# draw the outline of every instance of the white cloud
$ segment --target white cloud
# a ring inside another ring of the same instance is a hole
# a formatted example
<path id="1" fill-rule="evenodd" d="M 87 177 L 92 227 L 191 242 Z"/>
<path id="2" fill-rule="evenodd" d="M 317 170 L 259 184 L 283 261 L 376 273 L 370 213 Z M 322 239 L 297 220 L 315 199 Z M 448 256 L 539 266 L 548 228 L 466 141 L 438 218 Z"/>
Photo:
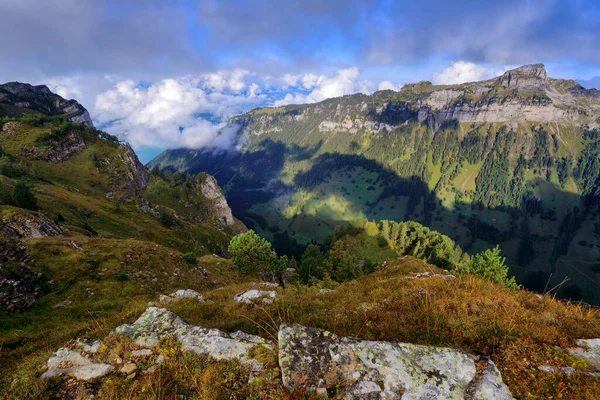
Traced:
<path id="1" fill-rule="evenodd" d="M 289 93 L 281 100 L 275 101 L 274 105 L 276 107 L 290 104 L 313 103 L 321 101 L 329 98 L 358 93 L 371 93 L 373 89 L 373 83 L 367 80 L 359 81 L 358 80 L 360 74 L 358 68 L 351 68 L 338 70 L 336 74 L 330 78 L 323 75 L 318 76 L 313 74 L 306 74 L 301 78 L 303 87 L 307 89 L 314 88 L 309 94 L 305 95 L 298 93 Z"/>
<path id="2" fill-rule="evenodd" d="M 392 82 L 388 80 L 383 80 L 385 81 L 381 81 L 378 85 L 378 90 L 391 90 L 398 91 L 403 86 L 399 84 L 397 85 Z"/>
<path id="3" fill-rule="evenodd" d="M 325 75 L 317 75 L 310 73 L 309 74 L 305 74 L 301 79 L 303 88 L 307 89 L 311 89 L 319 85 L 326 79 Z"/>
<path id="4" fill-rule="evenodd" d="M 502 74 L 507 69 L 499 70 L 493 70 L 471 62 L 460 61 L 450 62 L 450 66 L 446 68 L 441 72 L 433 74 L 433 83 L 438 84 L 458 84 L 467 82 L 471 82 L 489 79 Z"/>
<path id="5" fill-rule="evenodd" d="M 299 77 L 298 75 L 285 74 L 282 79 L 285 84 L 285 86 L 296 86 L 298 81 Z"/>
<path id="6" fill-rule="evenodd" d="M 209 73 L 202 75 L 203 82 L 202 83 L 203 88 L 220 92 L 227 90 L 238 93 L 245 89 L 247 85 L 246 82 L 246 77 L 250 75 L 249 71 L 240 69 L 236 69 L 231 71 L 220 71 Z"/>
<path id="7" fill-rule="evenodd" d="M 239 144 L 237 135 L 239 128 L 226 127 L 226 120 L 230 117 L 242 112 L 263 100 L 260 86 L 255 83 L 250 84 L 246 92 L 241 92 L 246 86 L 242 79 L 249 74 L 246 70 L 228 73 L 219 72 L 205 75 L 199 78 L 184 77 L 173 79 L 164 79 L 150 85 L 140 85 L 130 80 L 117 82 L 113 88 L 98 95 L 96 99 L 94 114 L 98 125 L 122 136 L 135 147 L 144 146 L 163 148 L 175 148 L 179 147 L 198 148 L 204 147 L 231 148 Z M 202 118 L 203 114 L 209 114 L 212 118 Z"/>

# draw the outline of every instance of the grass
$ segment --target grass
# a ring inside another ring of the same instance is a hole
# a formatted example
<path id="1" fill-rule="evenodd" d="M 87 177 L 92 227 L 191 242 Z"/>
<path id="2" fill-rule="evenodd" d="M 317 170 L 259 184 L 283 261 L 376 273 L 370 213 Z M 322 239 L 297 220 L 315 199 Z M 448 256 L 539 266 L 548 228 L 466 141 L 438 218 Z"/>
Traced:
<path id="1" fill-rule="evenodd" d="M 37 262 L 36 270 L 43 274 L 48 287 L 45 294 L 35 302 L 32 308 L 22 313 L 3 316 L 0 322 L 0 370 L 3 377 L 0 381 L 0 387 L 27 385 L 32 382 L 32 375 L 38 372 L 52 352 L 69 340 L 78 337 L 103 337 L 116 326 L 139 315 L 146 307 L 148 302 L 157 298 L 160 293 L 168 294 L 184 287 L 200 291 L 237 281 L 237 274 L 229 260 L 214 256 L 199 257 L 197 265 L 189 265 L 180 252 L 154 243 L 140 241 L 75 237 L 32 239 L 26 241 L 28 252 Z M 73 301 L 71 306 L 55 309 L 51 307 L 65 300 Z M 115 277 L 125 273 L 129 276 L 127 280 L 120 280 Z M 82 250 L 78 250 L 69 244 L 72 239 Z M 23 367 L 15 372 L 13 366 L 17 364 Z"/>
<path id="2" fill-rule="evenodd" d="M 184 302 L 170 304 L 169 308 L 194 324 L 221 328 L 228 331 L 240 329 L 274 339 L 279 323 L 296 323 L 330 330 L 337 334 L 354 336 L 370 340 L 382 340 L 459 348 L 477 354 L 489 356 L 496 362 L 513 394 L 519 398 L 549 398 L 594 399 L 600 397 L 600 386 L 597 378 L 575 375 L 569 376 L 545 374 L 536 368 L 541 365 L 572 366 L 585 369 L 590 367 L 572 358 L 564 349 L 574 345 L 577 338 L 599 337 L 600 333 L 600 319 L 597 311 L 580 305 L 563 303 L 547 295 L 541 297 L 525 291 L 513 291 L 472 276 L 468 276 L 449 281 L 438 278 L 420 279 L 405 279 L 404 274 L 428 270 L 436 273 L 440 270 L 410 257 L 391 263 L 387 269 L 358 280 L 344 283 L 334 292 L 323 296 L 312 288 L 285 289 L 273 306 L 261 308 L 248 307 L 230 302 L 233 295 L 247 287 L 243 285 L 227 287 L 223 290 L 207 292 L 205 296 L 215 302 L 196 307 Z"/>

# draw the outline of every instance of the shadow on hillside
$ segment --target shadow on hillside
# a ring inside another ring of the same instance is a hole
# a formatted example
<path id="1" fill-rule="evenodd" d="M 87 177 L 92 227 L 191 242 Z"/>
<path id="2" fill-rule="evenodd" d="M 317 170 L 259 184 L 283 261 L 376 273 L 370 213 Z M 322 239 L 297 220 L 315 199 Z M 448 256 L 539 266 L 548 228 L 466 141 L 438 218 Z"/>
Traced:
<path id="1" fill-rule="evenodd" d="M 348 173 L 357 168 L 377 174 L 377 184 L 383 191 L 366 204 L 349 195 L 343 197 L 349 208 L 359 210 L 370 220 L 378 219 L 377 208 L 383 200 L 405 204 L 394 219 L 401 220 L 414 220 L 450 236 L 467 251 L 474 252 L 500 244 L 512 273 L 528 288 L 539 291 L 555 286 L 569 274 L 572 280 L 561 287 L 559 295 L 576 300 L 582 299 L 592 303 L 600 303 L 599 279 L 580 268 L 565 266 L 564 258 L 578 230 L 586 218 L 598 208 L 596 203 L 569 192 L 559 191 L 553 196 L 561 198 L 557 203 L 532 197 L 520 208 L 498 208 L 491 210 L 478 205 L 463 205 L 450 209 L 443 207 L 426 183 L 418 177 L 405 178 L 378 162 L 360 155 L 332 153 L 318 154 L 323 142 L 307 148 L 296 145 L 291 146 L 268 139 L 258 142 L 250 151 L 238 153 L 199 152 L 187 166 L 187 172 L 195 173 L 204 171 L 214 175 L 225 191 L 233 213 L 250 227 L 273 234 L 273 242 L 278 252 L 298 256 L 303 248 L 296 240 L 296 233 L 279 226 L 270 226 L 265 217 L 250 210 L 253 205 L 263 204 L 276 197 L 293 192 L 294 187 L 310 190 L 321 184 L 327 184 L 334 173 Z M 294 162 L 312 159 L 312 167 L 296 174 L 293 185 L 285 184 L 282 179 L 286 159 Z M 330 221 L 326 224 L 319 216 L 303 215 L 303 226 L 320 226 L 325 229 L 346 221 Z M 541 226 L 556 227 L 556 232 L 530 232 L 529 226 L 532 219 Z M 493 217 L 483 217 L 488 212 L 502 213 L 507 222 L 500 228 Z M 560 206 L 566 204 L 578 205 L 565 211 Z M 288 228 L 295 221 L 287 220 Z"/>

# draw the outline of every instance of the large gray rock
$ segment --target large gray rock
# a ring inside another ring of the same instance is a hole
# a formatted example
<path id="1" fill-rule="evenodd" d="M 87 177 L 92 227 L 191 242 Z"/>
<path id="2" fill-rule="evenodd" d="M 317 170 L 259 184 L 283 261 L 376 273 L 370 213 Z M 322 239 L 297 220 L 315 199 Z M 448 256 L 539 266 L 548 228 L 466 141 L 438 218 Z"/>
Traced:
<path id="1" fill-rule="evenodd" d="M 279 359 L 283 382 L 286 387 L 295 389 L 306 388 L 322 393 L 338 384 L 345 389 L 345 399 L 462 399 L 468 397 L 475 399 L 513 399 L 507 387 L 502 381 L 499 371 L 490 360 L 485 360 L 485 369 L 481 378 L 477 376 L 476 362 L 479 358 L 458 350 L 398 343 L 367 341 L 339 336 L 323 330 L 295 325 L 281 325 L 279 332 Z"/>
<path id="2" fill-rule="evenodd" d="M 185 299 L 195 299 L 201 302 L 205 302 L 207 301 L 201 294 L 194 290 L 190 289 L 181 289 L 169 295 L 161 295 L 159 301 L 164 304 L 166 304 L 174 300 Z"/>
<path id="3" fill-rule="evenodd" d="M 576 342 L 579 347 L 575 348 L 569 349 L 569 353 L 576 358 L 582 359 L 586 361 L 595 368 L 600 371 L 600 337 L 595 339 L 580 339 Z"/>
<path id="4" fill-rule="evenodd" d="M 225 225 L 231 226 L 235 222 L 230 208 L 222 191 L 213 177 L 207 174 L 204 181 L 200 187 L 201 193 L 208 199 L 212 201 L 212 209 L 214 217 Z"/>
<path id="5" fill-rule="evenodd" d="M 267 304 L 271 304 L 277 296 L 277 291 L 264 291 L 253 289 L 239 293 L 234 296 L 234 302 L 240 302 L 250 304 L 260 303 Z"/>
<path id="6" fill-rule="evenodd" d="M 133 324 L 125 324 L 115 329 L 110 335 L 125 335 L 131 337 L 138 345 L 149 347 L 156 345 L 163 337 L 174 336 L 181 342 L 183 351 L 192 351 L 198 354 L 205 354 L 218 360 L 227 359 L 238 359 L 253 371 L 257 371 L 262 368 L 261 364 L 255 360 L 249 358 L 248 354 L 249 350 L 257 346 L 272 347 L 269 343 L 260 337 L 239 332 L 229 334 L 216 329 L 205 328 L 191 325 L 177 315 L 166 309 L 153 307 L 149 307 Z"/>
<path id="7" fill-rule="evenodd" d="M 87 357 L 67 348 L 59 348 L 51 357 L 47 362 L 48 370 L 42 374 L 41 378 L 50 378 L 64 375 L 71 376 L 77 379 L 86 381 L 101 377 L 111 372 L 113 368 L 111 365 L 100 363 L 92 363 Z"/>

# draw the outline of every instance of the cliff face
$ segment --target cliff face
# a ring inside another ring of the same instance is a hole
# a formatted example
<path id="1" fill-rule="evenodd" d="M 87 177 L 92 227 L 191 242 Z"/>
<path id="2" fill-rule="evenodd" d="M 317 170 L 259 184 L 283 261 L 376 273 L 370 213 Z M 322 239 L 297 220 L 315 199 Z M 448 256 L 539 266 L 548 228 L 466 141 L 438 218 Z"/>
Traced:
<path id="1" fill-rule="evenodd" d="M 282 125 L 295 125 L 304 130 L 308 121 L 314 122 L 320 132 L 344 131 L 355 133 L 362 131 L 379 133 L 384 128 L 390 131 L 409 121 L 428 122 L 435 131 L 446 121 L 455 120 L 461 123 L 506 123 L 513 124 L 562 122 L 593 127 L 600 127 L 600 98 L 596 90 L 586 90 L 574 81 L 549 78 L 543 64 L 533 64 L 507 71 L 502 76 L 485 81 L 453 85 L 436 86 L 427 81 L 404 86 L 399 92 L 389 91 L 378 92 L 371 96 L 356 95 L 333 99 L 312 105 L 290 106 L 275 110 L 282 112 L 266 112 L 258 110 L 237 118 L 234 122 L 246 124 L 254 135 L 282 131 Z"/>
<path id="2" fill-rule="evenodd" d="M 10 82 L 5 84 L 0 84 L 0 116 L 20 116 L 33 111 L 50 116 L 63 116 L 68 118 L 74 122 L 81 123 L 87 126 L 93 127 L 93 123 L 87 110 L 75 100 L 67 100 L 56 94 L 50 91 L 48 87 L 44 85 L 33 86 L 29 84 L 16 82 Z"/>

